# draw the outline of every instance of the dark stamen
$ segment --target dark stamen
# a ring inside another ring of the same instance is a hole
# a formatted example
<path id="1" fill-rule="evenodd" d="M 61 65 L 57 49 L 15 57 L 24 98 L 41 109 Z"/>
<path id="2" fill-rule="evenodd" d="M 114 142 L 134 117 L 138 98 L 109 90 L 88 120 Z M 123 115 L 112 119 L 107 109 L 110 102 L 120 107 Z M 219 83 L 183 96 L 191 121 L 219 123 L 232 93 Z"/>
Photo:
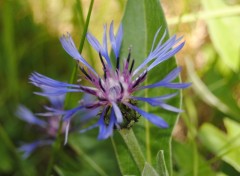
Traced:
<path id="1" fill-rule="evenodd" d="M 104 79 L 106 80 L 107 77 L 106 72 L 105 70 L 104 72 Z"/>
<path id="2" fill-rule="evenodd" d="M 119 74 L 119 70 L 117 68 L 116 72 L 118 76 Z"/>
<path id="3" fill-rule="evenodd" d="M 105 71 L 106 67 L 101 54 L 99 51 L 99 54 L 100 60 L 103 66 L 103 67 Z"/>
<path id="4" fill-rule="evenodd" d="M 85 70 L 83 67 L 79 66 L 79 67 L 82 72 L 88 79 L 92 81 L 92 79 L 89 75 Z"/>
<path id="5" fill-rule="evenodd" d="M 135 88 L 139 83 L 143 81 L 147 74 L 147 71 L 146 71 L 141 75 L 139 76 L 133 85 L 132 88 Z"/>
<path id="6" fill-rule="evenodd" d="M 106 80 L 107 77 L 106 72 L 104 69 L 104 79 Z"/>
<path id="7" fill-rule="evenodd" d="M 89 88 L 88 87 L 80 86 L 80 89 L 87 93 L 94 95 L 98 94 L 96 92 L 96 91 Z"/>
<path id="8" fill-rule="evenodd" d="M 107 115 L 110 109 L 110 106 L 108 106 L 105 113 L 104 118 L 105 124 L 107 120 L 109 120 L 108 116 Z M 108 121 L 108 123 L 109 123 L 109 122 Z"/>
<path id="9" fill-rule="evenodd" d="M 100 60 L 103 66 L 104 77 L 105 81 L 107 77 L 106 74 L 106 67 L 101 54 L 99 51 L 99 54 Z"/>
<path id="10" fill-rule="evenodd" d="M 135 60 L 133 58 L 129 72 L 132 73 L 133 68 L 134 66 Z"/>
<path id="11" fill-rule="evenodd" d="M 117 57 L 116 69 L 119 70 L 120 60 L 120 59 L 121 58 Z"/>
<path id="12" fill-rule="evenodd" d="M 129 48 L 129 53 L 127 59 L 128 64 L 129 63 L 131 56 L 131 50 Z"/>
<path id="13" fill-rule="evenodd" d="M 99 85 L 103 91 L 104 93 L 105 91 L 105 90 L 103 86 L 100 78 L 99 79 Z"/>
<path id="14" fill-rule="evenodd" d="M 98 102 L 91 104 L 84 106 L 88 109 L 95 108 L 99 107 L 100 103 Z"/>
<path id="15" fill-rule="evenodd" d="M 107 101 L 107 99 L 98 97 L 98 100 L 103 101 Z"/>
<path id="16" fill-rule="evenodd" d="M 119 84 L 121 88 L 121 94 L 122 94 L 124 90 L 123 86 L 121 82 L 119 82 Z"/>

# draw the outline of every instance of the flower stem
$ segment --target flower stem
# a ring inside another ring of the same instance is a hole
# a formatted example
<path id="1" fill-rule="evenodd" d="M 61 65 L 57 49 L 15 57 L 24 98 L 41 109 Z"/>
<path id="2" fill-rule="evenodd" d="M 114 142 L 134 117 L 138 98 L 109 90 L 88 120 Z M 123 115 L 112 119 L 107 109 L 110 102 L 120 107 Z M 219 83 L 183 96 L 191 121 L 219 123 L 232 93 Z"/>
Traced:
<path id="1" fill-rule="evenodd" d="M 138 142 L 136 138 L 134 133 L 133 133 L 132 129 L 123 129 L 119 131 L 128 148 L 136 164 L 139 169 L 140 173 L 141 173 L 144 167 L 146 160 L 145 162 L 145 158 L 142 152 Z"/>
<path id="2" fill-rule="evenodd" d="M 240 14 L 240 6 L 238 5 L 239 6 L 225 7 L 227 8 L 218 9 L 210 11 L 203 11 L 195 13 L 187 14 L 181 15 L 183 16 L 174 17 L 167 19 L 169 25 L 175 25 L 179 23 L 189 23 L 197 21 L 199 19 L 207 20 L 217 18 L 231 16 L 236 16 Z"/>
<path id="3" fill-rule="evenodd" d="M 61 139 L 60 137 L 62 129 L 63 122 L 62 118 L 59 123 L 59 127 L 57 133 L 56 139 L 54 143 L 53 144 L 52 149 L 52 153 L 48 166 L 46 174 L 46 176 L 49 176 L 51 174 L 54 163 L 55 163 L 56 155 L 59 151 L 61 146 L 60 143 L 61 145 Z"/>
<path id="4" fill-rule="evenodd" d="M 56 139 L 52 147 L 52 153 L 48 166 L 46 174 L 46 176 L 48 176 L 51 174 L 54 164 L 56 160 L 56 154 L 60 151 L 61 147 L 61 138 L 60 138 L 62 130 L 63 122 L 63 120 L 62 117 L 59 123 L 59 126 L 57 134 Z M 83 47 L 85 39 L 89 24 L 91 14 L 94 2 L 94 0 L 91 0 L 87 16 L 86 22 L 84 25 L 84 29 L 80 43 L 79 50 L 81 54 Z M 69 83 L 73 83 L 75 79 L 75 77 L 77 70 L 77 65 L 76 65 L 73 70 L 71 75 Z M 65 108 L 71 98 L 71 94 L 69 94 L 66 97 L 65 106 Z M 83 11 L 79 11 L 79 13 L 83 13 Z"/>
<path id="5" fill-rule="evenodd" d="M 1 51 L 3 51 L 4 57 L 2 57 L 1 62 L 3 58 L 2 66 L 3 65 L 5 65 L 6 66 L 2 69 L 7 68 L 5 69 L 6 83 L 7 89 L 9 94 L 13 100 L 16 100 L 18 89 L 19 91 L 18 84 L 18 73 L 17 68 L 18 68 L 16 52 L 14 44 L 15 44 L 14 34 L 15 34 L 14 18 L 14 14 L 13 10 L 14 4 L 12 1 L 4 1 L 4 2 L 0 4 L 3 5 L 2 18 L 2 23 L 3 21 L 2 27 L 2 31 L 3 37 L 2 44 Z"/>
<path id="6" fill-rule="evenodd" d="M 146 137 L 145 135 L 146 141 L 146 151 L 147 161 L 150 165 L 151 163 L 151 155 L 150 140 L 150 126 L 149 121 L 145 119 L 145 121 L 146 135 L 145 133 Z M 149 111 L 149 107 L 147 103 L 145 103 L 145 111 L 147 112 Z M 146 98 L 147 96 L 148 98 L 148 91 L 146 88 L 144 92 Z M 145 80 L 145 85 L 148 85 L 148 79 Z"/>
<path id="7" fill-rule="evenodd" d="M 82 53 L 83 47 L 85 40 L 89 24 L 90 19 L 93 6 L 94 2 L 94 0 L 91 0 L 87 16 L 86 21 L 85 23 L 81 17 L 83 16 L 82 12 L 83 13 L 81 6 L 81 3 L 77 0 L 77 7 L 80 14 L 80 23 L 84 23 L 81 25 L 84 26 L 83 34 L 82 34 L 80 42 L 79 49 L 80 54 Z M 76 75 L 76 73 L 78 69 L 78 64 L 76 64 L 73 70 L 71 75 L 70 80 L 69 82 L 72 83 L 74 82 Z M 71 93 L 69 93 L 66 97 L 65 105 L 67 105 L 69 101 L 71 98 Z"/>

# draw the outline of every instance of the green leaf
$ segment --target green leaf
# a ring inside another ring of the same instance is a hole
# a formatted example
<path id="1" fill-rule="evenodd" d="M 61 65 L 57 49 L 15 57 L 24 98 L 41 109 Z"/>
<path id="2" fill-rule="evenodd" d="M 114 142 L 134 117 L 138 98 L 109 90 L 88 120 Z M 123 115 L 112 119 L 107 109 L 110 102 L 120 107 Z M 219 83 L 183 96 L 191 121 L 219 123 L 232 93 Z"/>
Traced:
<path id="1" fill-rule="evenodd" d="M 227 131 L 227 133 L 225 133 L 214 126 L 210 124 L 207 123 L 202 126 L 200 130 L 199 136 L 202 143 L 212 152 L 217 156 L 215 157 L 219 157 L 226 162 L 232 166 L 239 172 L 240 172 L 240 157 L 239 159 L 240 153 L 240 124 L 228 118 L 225 118 L 224 121 L 225 127 Z"/>
<path id="2" fill-rule="evenodd" d="M 120 171 L 121 171 L 122 175 L 140 175 L 140 173 L 139 169 L 136 164 L 134 158 L 133 159 L 131 152 L 130 154 L 130 150 L 128 150 L 125 142 L 121 136 L 117 133 L 115 133 L 114 136 L 115 137 L 110 139 L 112 139 L 112 143 L 115 153 L 118 163 Z M 129 139 L 133 140 L 130 138 L 129 138 Z"/>
<path id="3" fill-rule="evenodd" d="M 235 71 L 238 71 L 240 63 L 239 56 L 240 41 L 238 40 L 240 37 L 239 28 L 240 30 L 240 17 L 238 16 L 227 16 L 225 17 L 213 19 L 208 19 L 207 22 L 208 27 L 210 36 L 217 51 L 221 57 L 222 61 L 230 68 Z M 230 6 L 226 5 L 226 1 L 222 0 L 202 0 L 202 4 L 204 8 L 206 11 L 210 11 L 219 9 L 223 9 L 230 8 Z"/>
<path id="4" fill-rule="evenodd" d="M 208 86 L 203 83 L 194 70 L 193 63 L 189 60 L 184 61 L 186 62 L 188 73 L 189 77 L 193 83 L 192 87 L 193 87 L 194 90 L 202 100 L 211 106 L 215 107 L 216 108 L 220 111 L 224 113 L 234 117 L 235 119 L 239 120 L 239 109 L 235 110 L 236 109 L 231 107 L 233 106 L 229 106 L 229 101 L 227 102 L 228 101 L 223 102 L 220 98 L 221 98 L 225 95 L 221 95 L 216 96 L 210 91 Z M 222 94 L 222 92 L 226 91 L 226 88 L 225 90 L 221 90 L 221 94 Z M 214 79 L 212 82 L 215 81 Z M 226 94 L 228 94 L 227 92 Z"/>
<path id="5" fill-rule="evenodd" d="M 131 152 L 131 156 L 132 155 L 135 162 L 137 166 L 140 171 L 144 168 L 145 159 L 143 155 L 137 140 L 132 130 L 131 129 L 127 130 L 129 129 L 122 129 L 120 132 L 121 135 L 128 148 Z"/>
<path id="6" fill-rule="evenodd" d="M 196 141 L 191 142 L 187 142 L 183 143 L 175 141 L 173 141 L 173 159 L 174 157 L 176 167 L 179 168 L 176 174 L 173 175 L 180 176 L 192 176 L 199 175 L 210 176 L 214 176 L 217 174 L 213 172 L 208 162 L 199 154 L 195 151 L 196 144 L 192 143 Z"/>
<path id="7" fill-rule="evenodd" d="M 166 165 L 164 155 L 164 151 L 162 150 L 160 150 L 157 155 L 157 170 L 160 176 L 169 176 L 168 171 L 166 167 Z"/>
<path id="8" fill-rule="evenodd" d="M 142 173 L 142 176 L 159 176 L 159 175 L 155 170 L 150 164 L 146 162 Z"/>
<path id="9" fill-rule="evenodd" d="M 124 31 L 123 42 L 121 50 L 121 54 L 122 58 L 126 58 L 128 54 L 129 47 L 132 47 L 132 58 L 135 59 L 135 66 L 140 65 L 149 53 L 152 46 L 153 39 L 155 34 L 157 30 L 161 27 L 161 30 L 159 34 L 159 39 L 163 34 L 166 29 L 167 31 L 167 26 L 165 20 L 163 11 L 159 2 L 159 0 L 129 0 L 126 5 L 125 12 L 122 22 Z M 159 108 L 151 108 L 143 104 L 139 104 L 139 106 L 146 111 L 156 114 L 165 119 L 169 125 L 169 129 L 161 129 L 151 124 L 142 117 L 140 120 L 133 128 L 139 142 L 141 148 L 149 164 L 156 165 L 156 161 L 155 158 L 159 150 L 163 150 L 165 155 L 166 165 L 170 175 L 171 175 L 172 166 L 171 155 L 171 134 L 177 120 L 178 116 L 177 114 L 164 111 Z M 172 58 L 158 66 L 148 73 L 148 82 L 149 84 L 160 80 L 169 73 L 172 69 L 176 67 L 176 63 L 174 58 Z M 166 94 L 175 92 L 173 90 L 163 89 L 151 89 L 151 91 L 139 92 L 149 97 Z M 179 107 L 180 105 L 180 95 L 170 101 L 169 103 L 174 106 Z M 117 157 L 120 158 L 128 153 L 124 150 L 121 150 Z M 122 167 L 129 168 L 129 165 L 122 161 Z M 119 145 L 116 145 L 116 151 L 120 151 L 117 149 Z M 123 172 L 122 174 L 127 174 Z M 115 136 L 113 140 L 115 140 Z"/>

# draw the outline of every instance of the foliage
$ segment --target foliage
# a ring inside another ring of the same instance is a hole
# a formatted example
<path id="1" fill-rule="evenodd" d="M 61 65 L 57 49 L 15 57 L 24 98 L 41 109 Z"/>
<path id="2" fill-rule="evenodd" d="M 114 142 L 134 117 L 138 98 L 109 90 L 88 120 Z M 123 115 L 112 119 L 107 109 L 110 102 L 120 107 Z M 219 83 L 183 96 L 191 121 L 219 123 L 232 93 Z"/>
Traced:
<path id="1" fill-rule="evenodd" d="M 183 67 L 182 80 L 192 82 L 192 87 L 183 91 L 183 103 L 179 95 L 167 103 L 184 109 L 179 121 L 176 113 L 168 112 L 142 104 L 140 106 L 149 112 L 157 114 L 165 119 L 170 127 L 166 129 L 160 129 L 140 118 L 139 122 L 135 124 L 131 130 L 115 132 L 113 138 L 103 141 L 96 140 L 97 129 L 83 134 L 76 132 L 71 132 L 68 144 L 64 146 L 60 140 L 61 146 L 53 164 L 53 174 L 62 176 L 67 175 L 163 175 L 195 176 L 200 175 L 240 175 L 239 159 L 240 85 L 239 61 L 240 55 L 239 32 L 240 2 L 227 0 L 196 1 L 188 0 L 177 3 L 173 1 L 144 0 L 114 1 L 103 0 L 94 2 L 88 30 L 100 37 L 103 23 L 110 24 L 112 19 L 116 25 L 122 22 L 124 29 L 123 45 L 121 49 L 121 55 L 127 57 L 129 47 L 132 46 L 132 56 L 136 61 L 136 65 L 140 64 L 150 51 L 155 32 L 161 27 L 160 37 L 169 23 L 168 32 L 183 35 L 186 45 L 182 53 L 177 56 L 177 63 Z M 41 132 L 35 126 L 27 124 L 16 117 L 15 112 L 19 104 L 24 104 L 34 112 L 42 112 L 42 105 L 47 104 L 46 100 L 32 94 L 36 89 L 28 83 L 28 77 L 31 72 L 37 71 L 62 81 L 69 81 L 75 64 L 60 46 L 59 37 L 67 31 L 71 33 L 76 43 L 81 43 L 86 23 L 86 16 L 90 3 L 80 0 L 67 2 L 62 0 L 55 4 L 44 0 L 39 3 L 18 0 L 14 1 L 7 0 L 0 3 L 0 20 L 1 24 L 0 33 L 0 84 L 1 88 L 0 97 L 0 142 L 0 175 L 45 175 L 52 152 L 51 145 L 39 148 L 24 160 L 18 149 L 24 142 L 31 142 L 42 137 Z M 174 57 L 155 68 L 147 81 L 151 83 L 162 78 L 177 65 Z M 83 48 L 83 54 L 96 69 L 100 62 L 97 56 L 85 41 Z M 152 96 L 159 94 L 173 93 L 173 90 L 159 89 L 144 92 L 145 95 Z M 73 107 L 80 98 L 76 96 L 70 96 L 67 107 Z M 74 129 L 86 125 L 76 120 Z M 60 136 L 62 140 L 65 136 Z"/>

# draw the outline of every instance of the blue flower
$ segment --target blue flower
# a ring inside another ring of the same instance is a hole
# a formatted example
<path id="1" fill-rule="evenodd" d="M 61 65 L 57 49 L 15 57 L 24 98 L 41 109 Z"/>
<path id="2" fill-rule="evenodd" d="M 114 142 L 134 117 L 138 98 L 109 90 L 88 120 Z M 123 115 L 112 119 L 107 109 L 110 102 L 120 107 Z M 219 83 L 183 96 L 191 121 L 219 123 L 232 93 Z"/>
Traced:
<path id="1" fill-rule="evenodd" d="M 161 80 L 153 84 L 147 85 L 143 85 L 144 82 L 149 72 L 155 67 L 166 60 L 170 58 L 183 48 L 185 42 L 181 42 L 182 38 L 172 37 L 165 42 L 163 41 L 166 36 L 166 31 L 158 43 L 157 39 L 159 35 L 160 29 L 156 32 L 153 42 L 151 50 L 146 59 L 138 66 L 134 69 L 134 59 L 131 59 L 131 49 L 125 61 L 123 59 L 123 67 L 120 69 L 120 50 L 122 42 L 123 32 L 123 28 L 121 24 L 116 35 L 114 34 L 113 23 L 111 23 L 109 33 L 110 42 L 114 55 L 117 64 L 114 66 L 110 58 L 107 43 L 107 27 L 104 25 L 104 32 L 102 44 L 92 35 L 88 32 L 87 36 L 87 40 L 98 53 L 102 65 L 103 75 L 99 75 L 81 55 L 78 51 L 70 35 L 71 34 L 64 35 L 60 40 L 63 47 L 68 54 L 78 61 L 80 69 L 84 77 L 90 84 L 90 86 L 85 86 L 80 83 L 74 84 L 70 84 L 57 81 L 37 73 L 33 73 L 30 77 L 31 83 L 41 88 L 44 87 L 53 89 L 54 91 L 50 93 L 41 93 L 40 95 L 45 96 L 60 95 L 69 92 L 81 92 L 92 95 L 95 98 L 88 102 L 82 101 L 79 106 L 73 109 L 65 111 L 63 114 L 63 119 L 67 121 L 72 118 L 75 113 L 84 109 L 90 112 L 98 107 L 100 116 L 96 124 L 85 129 L 81 132 L 91 129 L 95 127 L 99 127 L 98 139 L 105 139 L 112 135 L 114 129 L 129 128 L 133 122 L 137 122 L 140 114 L 142 116 L 155 125 L 162 128 L 167 128 L 168 126 L 164 119 L 156 115 L 147 112 L 137 107 L 137 102 L 140 101 L 146 102 L 152 106 L 156 106 L 169 111 L 178 112 L 182 110 L 165 103 L 165 100 L 169 99 L 175 96 L 177 93 L 154 97 L 142 97 L 134 96 L 135 93 L 144 89 L 148 89 L 162 87 L 173 89 L 182 89 L 186 88 L 191 84 L 187 83 L 183 83 L 173 82 L 178 76 L 182 68 L 178 67 L 173 70 Z"/>
<path id="2" fill-rule="evenodd" d="M 22 105 L 19 105 L 16 112 L 17 117 L 31 124 L 38 126 L 45 131 L 45 133 L 46 137 L 44 139 L 40 139 L 30 143 L 23 144 L 19 149 L 19 151 L 23 152 L 23 157 L 26 158 L 35 150 L 39 147 L 46 145 L 51 145 L 53 142 L 57 134 L 58 129 L 60 120 L 61 120 L 61 114 L 62 113 L 50 111 L 53 109 L 63 110 L 63 105 L 65 97 L 63 93 L 63 95 L 53 96 L 49 96 L 47 97 L 51 103 L 51 107 L 44 106 L 46 110 L 51 110 L 44 113 L 37 113 L 35 116 L 29 109 Z M 67 139 L 67 135 L 69 128 L 69 122 L 64 122 L 63 125 L 62 132 L 66 131 L 66 137 L 65 142 Z M 44 94 L 45 93 L 51 93 L 53 89 L 49 88 L 42 88 Z M 37 117 L 36 115 L 47 116 L 47 120 L 43 120 Z"/>

